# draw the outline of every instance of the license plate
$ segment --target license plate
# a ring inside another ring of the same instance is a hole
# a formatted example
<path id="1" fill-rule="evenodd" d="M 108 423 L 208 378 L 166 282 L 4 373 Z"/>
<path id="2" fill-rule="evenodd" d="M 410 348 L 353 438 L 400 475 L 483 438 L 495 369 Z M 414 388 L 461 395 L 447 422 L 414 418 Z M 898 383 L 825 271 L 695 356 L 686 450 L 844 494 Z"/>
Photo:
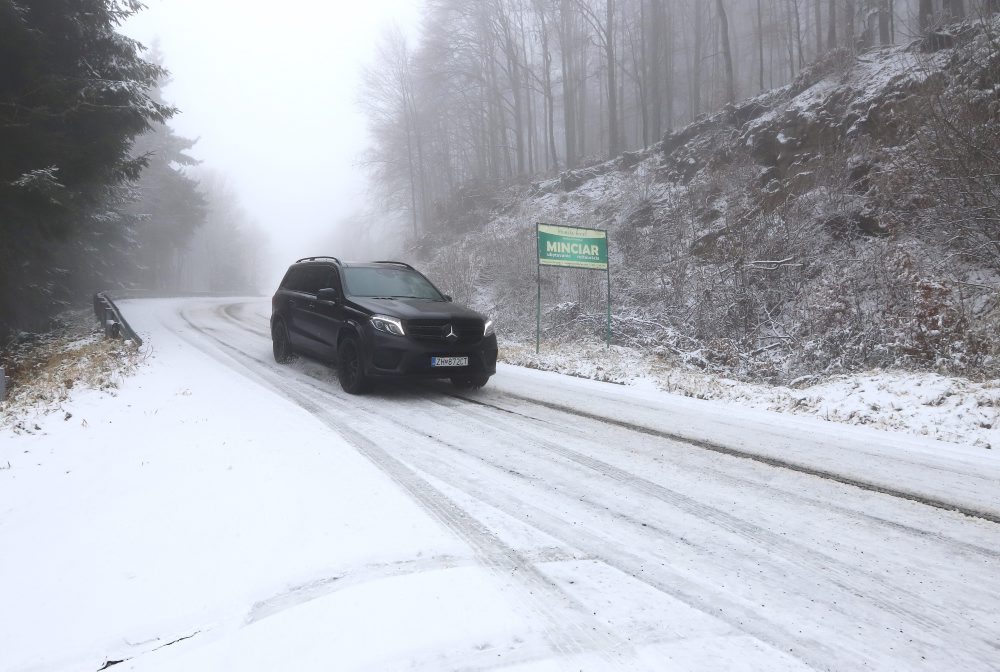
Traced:
<path id="1" fill-rule="evenodd" d="M 431 357 L 431 367 L 459 367 L 468 366 L 469 357 Z"/>

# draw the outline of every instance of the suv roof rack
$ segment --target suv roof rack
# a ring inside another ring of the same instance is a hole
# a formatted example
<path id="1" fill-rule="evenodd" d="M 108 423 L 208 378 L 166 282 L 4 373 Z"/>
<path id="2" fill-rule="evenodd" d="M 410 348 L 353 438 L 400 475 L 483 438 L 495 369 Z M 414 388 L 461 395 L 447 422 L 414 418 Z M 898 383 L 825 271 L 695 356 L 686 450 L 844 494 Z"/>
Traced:
<path id="1" fill-rule="evenodd" d="M 404 262 L 388 260 L 380 260 L 372 263 L 389 264 L 399 265 L 411 270 L 415 270 L 412 266 Z"/>
<path id="2" fill-rule="evenodd" d="M 333 260 L 336 264 L 340 265 L 341 263 L 339 259 L 335 257 L 331 256 L 319 255 L 321 256 L 313 256 L 299 259 L 294 263 L 300 263 L 306 261 L 313 261 L 317 260 L 326 259 Z"/>

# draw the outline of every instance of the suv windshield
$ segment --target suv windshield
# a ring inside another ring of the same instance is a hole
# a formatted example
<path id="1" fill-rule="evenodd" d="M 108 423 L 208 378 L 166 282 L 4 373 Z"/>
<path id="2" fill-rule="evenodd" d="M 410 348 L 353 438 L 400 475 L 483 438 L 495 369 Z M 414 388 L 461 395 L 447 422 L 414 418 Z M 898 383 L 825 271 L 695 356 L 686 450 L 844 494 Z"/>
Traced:
<path id="1" fill-rule="evenodd" d="M 413 271 L 400 268 L 348 267 L 343 269 L 347 295 L 359 297 L 376 297 L 413 298 L 443 301 L 443 296 L 421 275 Z"/>

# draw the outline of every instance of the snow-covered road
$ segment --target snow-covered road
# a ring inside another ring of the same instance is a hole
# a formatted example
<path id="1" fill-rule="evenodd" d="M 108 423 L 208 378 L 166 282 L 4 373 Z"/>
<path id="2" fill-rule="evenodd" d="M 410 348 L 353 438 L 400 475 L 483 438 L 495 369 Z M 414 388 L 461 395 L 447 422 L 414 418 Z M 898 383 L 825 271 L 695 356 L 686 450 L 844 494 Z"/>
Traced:
<path id="1" fill-rule="evenodd" d="M 119 669 L 546 670 L 993 670 L 1000 669 L 1000 461 L 991 452 L 676 397 L 655 392 L 503 366 L 486 389 L 460 394 L 444 383 L 381 387 L 364 398 L 343 394 L 330 367 L 306 360 L 280 367 L 271 359 L 265 300 L 185 299 L 124 302 L 125 316 L 150 343 L 164 373 L 186 379 L 213 432 L 242 407 L 261 441 L 249 445 L 234 428 L 224 461 L 232 467 L 253 472 L 241 490 L 257 488 L 265 502 L 302 485 L 278 511 L 223 502 L 228 485 L 190 487 L 195 510 L 210 520 L 218 510 L 255 543 L 283 545 L 265 568 L 221 570 L 248 577 L 240 587 L 201 587 L 198 610 L 171 603 L 161 612 L 137 609 L 152 645 L 134 641 L 135 620 L 97 619 L 101 637 L 128 644 L 104 649 L 103 660 L 126 659 Z M 95 631 L 61 654 L 0 656 L 0 669 L 90 669 L 71 653 L 94 651 Z M 40 619 L 60 594 L 39 575 L 6 596 L 26 602 L 45 596 L 46 607 L 25 607 Z M 35 637 L 14 617 L 3 618 L 0 643 L 60 647 L 59 637 Z M 29 535 L 30 511 L 1 499 L 0 534 Z M 211 583 L 193 567 L 180 579 L 167 567 L 151 592 L 176 590 L 183 581 Z M 0 552 L 0 576 L 13 568 L 9 546 Z M 201 562 L 238 563 L 231 551 Z M 88 608 L 70 601 L 68 620 Z M 234 516 L 266 516 L 263 521 L 232 522 Z M 224 535 L 225 523 L 201 532 Z M 175 477 L 185 479 L 185 465 L 175 465 Z M 220 447 L 203 435 L 204 449 Z M 220 380 L 216 395 L 203 388 Z M 168 524 L 165 530 L 195 544 Z"/>

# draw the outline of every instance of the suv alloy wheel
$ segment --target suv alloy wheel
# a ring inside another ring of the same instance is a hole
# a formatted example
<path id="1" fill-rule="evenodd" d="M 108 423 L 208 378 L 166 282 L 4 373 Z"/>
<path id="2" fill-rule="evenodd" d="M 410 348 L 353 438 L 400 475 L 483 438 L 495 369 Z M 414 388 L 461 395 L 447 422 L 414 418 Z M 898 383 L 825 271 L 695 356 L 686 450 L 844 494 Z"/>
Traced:
<path id="1" fill-rule="evenodd" d="M 288 363 L 293 357 L 286 326 L 282 320 L 276 320 L 272 328 L 272 341 L 273 355 L 276 362 L 280 364 Z"/>
<path id="2" fill-rule="evenodd" d="M 338 360 L 337 367 L 339 380 L 343 389 L 350 394 L 361 394 L 368 389 L 368 381 L 364 373 L 357 341 L 352 336 L 343 340 L 338 349 Z"/>

